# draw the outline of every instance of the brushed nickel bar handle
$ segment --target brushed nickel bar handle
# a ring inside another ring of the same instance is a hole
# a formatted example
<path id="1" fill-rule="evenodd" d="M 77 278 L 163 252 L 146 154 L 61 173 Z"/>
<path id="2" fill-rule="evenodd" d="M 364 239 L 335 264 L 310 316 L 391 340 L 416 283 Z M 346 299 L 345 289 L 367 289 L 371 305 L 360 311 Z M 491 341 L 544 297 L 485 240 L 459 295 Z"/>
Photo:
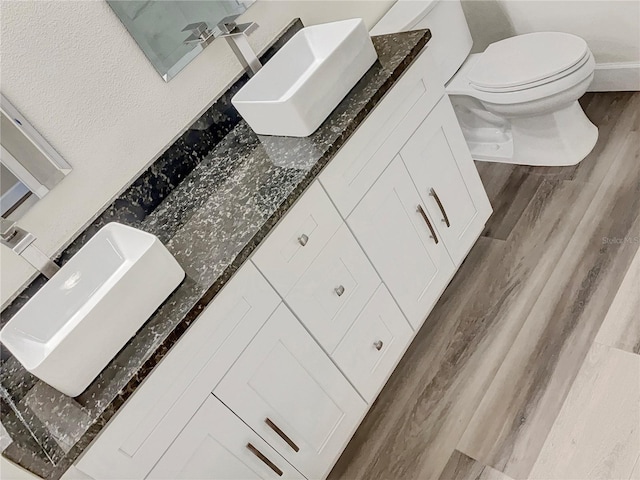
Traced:
<path id="1" fill-rule="evenodd" d="M 269 467 L 279 476 L 283 476 L 283 471 L 280 469 L 263 454 L 254 446 L 250 443 L 246 444 L 246 448 L 264 463 Z"/>
<path id="2" fill-rule="evenodd" d="M 436 233 L 430 221 L 429 220 L 427 215 L 423 208 L 419 203 L 416 210 L 419 212 L 426 223 L 431 233 L 431 238 L 433 238 L 436 244 L 440 243 L 439 242 Z"/>
<path id="3" fill-rule="evenodd" d="M 299 447 L 280 429 L 272 420 L 267 417 L 264 422 L 289 445 L 295 452 L 299 452 Z"/>
<path id="4" fill-rule="evenodd" d="M 446 212 L 441 201 L 434 188 L 430 188 L 430 192 L 429 195 L 434 197 L 435 200 L 443 216 L 443 220 L 448 228 L 449 226 L 450 228 L 450 222 L 449 220 Z"/>

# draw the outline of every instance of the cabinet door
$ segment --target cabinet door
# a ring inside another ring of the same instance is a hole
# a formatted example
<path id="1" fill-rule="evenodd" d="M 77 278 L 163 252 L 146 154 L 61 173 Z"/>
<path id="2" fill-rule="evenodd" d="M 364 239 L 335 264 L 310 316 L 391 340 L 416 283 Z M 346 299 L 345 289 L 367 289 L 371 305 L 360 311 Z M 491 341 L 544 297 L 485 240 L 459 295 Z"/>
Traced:
<path id="1" fill-rule="evenodd" d="M 455 263 L 459 265 L 480 234 L 491 212 L 491 207 L 449 100 L 445 95 L 400 151 L 402 158 L 429 214 L 435 221 L 435 227 Z"/>
<path id="2" fill-rule="evenodd" d="M 411 324 L 416 329 L 420 327 L 454 273 L 455 267 L 437 232 L 432 232 L 434 219 L 426 213 L 421 199 L 400 157 L 396 157 L 347 220 L 360 244 Z"/>
<path id="3" fill-rule="evenodd" d="M 366 409 L 366 404 L 310 335 L 285 306 L 281 305 L 274 313 L 238 360 L 216 388 L 214 394 L 306 477 L 312 479 L 324 478 L 357 427 Z"/>
<path id="4" fill-rule="evenodd" d="M 283 478 L 300 479 L 304 478 L 263 440 L 217 399 L 210 394 L 205 401 L 146 478 L 150 479 L 191 480 L 230 480 L 275 479 Z"/>

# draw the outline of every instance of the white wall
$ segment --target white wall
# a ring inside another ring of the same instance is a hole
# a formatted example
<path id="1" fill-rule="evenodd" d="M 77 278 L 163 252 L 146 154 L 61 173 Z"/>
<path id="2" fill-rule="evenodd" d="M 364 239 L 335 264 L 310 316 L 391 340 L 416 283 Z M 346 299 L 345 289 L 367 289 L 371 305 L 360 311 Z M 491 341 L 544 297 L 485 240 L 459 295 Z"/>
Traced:
<path id="1" fill-rule="evenodd" d="M 474 52 L 481 52 L 492 42 L 515 35 L 539 31 L 561 31 L 578 35 L 586 40 L 596 59 L 598 65 L 592 90 L 640 88 L 640 1 L 634 0 L 463 0 L 463 6 L 474 41 Z"/>
<path id="2" fill-rule="evenodd" d="M 36 476 L 29 472 L 15 465 L 9 461 L 4 458 L 0 457 L 0 478 L 3 480 L 40 480 L 40 477 Z"/>
<path id="3" fill-rule="evenodd" d="M 640 62 L 640 2 L 633 0 L 463 0 L 463 5 L 474 40 L 474 51 L 482 51 L 491 42 L 514 35 L 539 31 L 561 31 L 575 34 L 585 38 L 599 63 L 617 62 Z"/>
<path id="4" fill-rule="evenodd" d="M 0 50 L 1 61 L 0 88 L 9 99 L 75 169 L 20 220 L 19 224 L 36 235 L 36 244 L 46 253 L 52 255 L 59 251 L 106 205 L 120 192 L 180 134 L 225 89 L 241 68 L 226 43 L 217 40 L 169 83 L 163 81 L 103 0 L 57 1 L 23 1 L 2 0 L 0 8 L 1 19 Z M 308 24 L 360 16 L 371 26 L 390 6 L 393 1 L 322 1 L 314 0 L 280 1 L 258 0 L 243 17 L 257 21 L 260 26 L 249 40 L 258 51 L 270 41 L 296 16 Z M 36 272 L 23 260 L 2 245 L 0 252 L 0 302 L 4 305 Z"/>

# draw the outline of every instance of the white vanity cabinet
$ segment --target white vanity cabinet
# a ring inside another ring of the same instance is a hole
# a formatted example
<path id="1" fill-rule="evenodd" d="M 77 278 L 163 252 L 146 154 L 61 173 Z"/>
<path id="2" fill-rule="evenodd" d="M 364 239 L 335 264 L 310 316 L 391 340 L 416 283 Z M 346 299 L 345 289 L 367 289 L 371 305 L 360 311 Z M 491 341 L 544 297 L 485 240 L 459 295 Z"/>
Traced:
<path id="1" fill-rule="evenodd" d="M 294 466 L 309 479 L 324 478 L 366 412 L 366 404 L 319 346 L 285 306 L 281 305 L 216 388 L 213 393 Z"/>
<path id="2" fill-rule="evenodd" d="M 287 462 L 271 447 L 214 396 L 209 395 L 205 401 L 168 449 L 151 472 L 146 478 L 152 480 L 183 480 L 206 479 L 233 480 L 284 479 L 300 479 L 305 478 Z"/>
<path id="3" fill-rule="evenodd" d="M 479 234 L 492 210 L 428 48 L 399 80 L 253 254 L 94 441 L 75 466 L 95 479 L 174 479 L 325 478 Z"/>

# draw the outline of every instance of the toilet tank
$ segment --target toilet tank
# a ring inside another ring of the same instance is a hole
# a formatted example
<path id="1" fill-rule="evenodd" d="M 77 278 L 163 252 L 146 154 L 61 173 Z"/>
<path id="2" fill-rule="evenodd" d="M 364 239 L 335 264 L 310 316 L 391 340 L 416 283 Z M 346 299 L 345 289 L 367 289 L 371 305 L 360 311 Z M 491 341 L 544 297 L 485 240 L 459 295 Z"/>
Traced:
<path id="1" fill-rule="evenodd" d="M 428 48 L 438 64 L 445 84 L 450 80 L 466 59 L 471 50 L 472 40 L 468 25 L 462 9 L 460 0 L 398 0 L 370 31 L 371 36 L 427 28 L 431 29 L 432 37 L 428 44 Z"/>

